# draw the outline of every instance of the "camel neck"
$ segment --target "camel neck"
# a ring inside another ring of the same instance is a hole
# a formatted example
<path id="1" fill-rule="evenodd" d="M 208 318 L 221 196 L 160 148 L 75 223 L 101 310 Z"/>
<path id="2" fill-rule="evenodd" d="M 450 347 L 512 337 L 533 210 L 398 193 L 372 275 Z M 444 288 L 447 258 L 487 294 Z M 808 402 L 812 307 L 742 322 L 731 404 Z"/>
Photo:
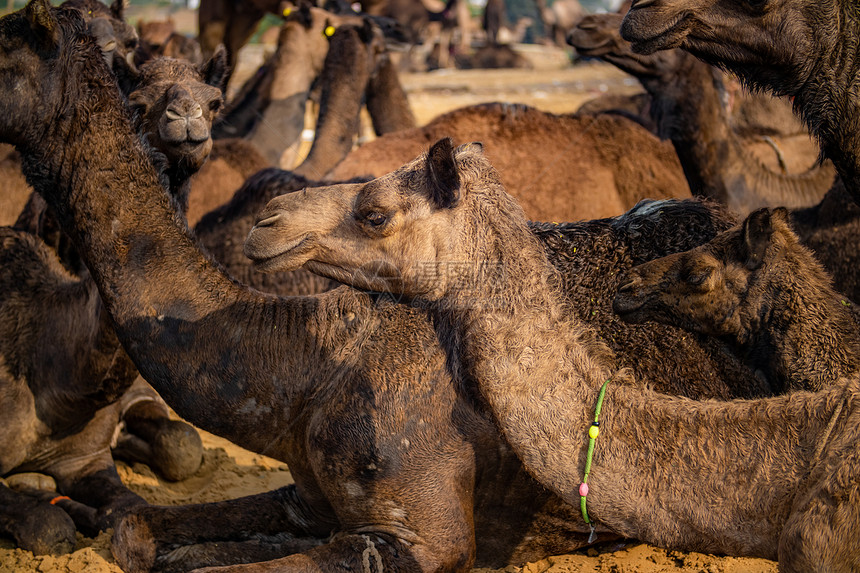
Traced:
<path id="1" fill-rule="evenodd" d="M 747 329 L 737 338 L 743 352 L 748 358 L 751 368 L 764 371 L 771 379 L 771 386 L 782 392 L 799 389 L 821 390 L 857 372 L 860 361 L 860 346 L 856 341 L 856 323 L 849 308 L 851 303 L 829 287 L 829 277 L 816 269 L 817 263 L 804 253 L 803 260 L 797 260 L 798 254 L 787 253 L 785 259 L 773 261 L 773 270 L 756 284 L 750 286 L 751 291 L 762 289 L 775 294 L 755 293 L 750 296 L 764 300 L 763 307 L 753 309 L 744 320 Z M 795 276 L 789 269 L 804 269 L 804 276 Z"/>
<path id="2" fill-rule="evenodd" d="M 843 29 L 835 33 L 829 31 L 831 37 L 826 40 L 826 45 L 830 45 L 830 50 L 817 55 L 815 61 L 816 66 L 803 84 L 795 89 L 794 105 L 819 141 L 824 155 L 832 160 L 847 189 L 856 202 L 860 203 L 860 128 L 860 95 L 860 49 L 856 42 L 845 41 L 845 38 L 856 38 L 860 27 L 860 10 L 853 2 L 844 2 L 843 14 L 839 24 Z"/>
<path id="3" fill-rule="evenodd" d="M 740 213 L 747 213 L 761 207 L 785 206 L 791 208 L 808 206 L 818 203 L 832 183 L 833 174 L 829 167 L 815 165 L 808 172 L 789 175 L 772 171 L 747 151 L 732 126 L 717 85 L 720 81 L 715 75 L 714 69 L 689 54 L 681 53 L 682 63 L 670 79 L 641 79 L 643 85 L 652 97 L 652 114 L 657 122 L 661 137 L 670 137 L 693 193 L 713 199 Z"/>
<path id="4" fill-rule="evenodd" d="M 316 311 L 328 304 L 314 299 L 278 299 L 239 286 L 198 250 L 188 235 L 184 219 L 163 188 L 142 144 L 133 133 L 116 86 L 87 80 L 100 71 L 71 69 L 65 83 L 84 86 L 72 101 L 66 102 L 64 115 L 44 137 L 22 152 L 24 173 L 57 214 L 62 228 L 71 238 L 89 268 L 111 317 L 118 337 L 142 375 L 182 417 L 207 430 L 232 438 L 245 447 L 265 454 L 274 444 L 258 442 L 265 436 L 279 435 L 274 420 L 292 416 L 297 397 L 309 387 L 313 365 L 325 363 L 318 352 L 325 352 L 318 341 L 330 335 L 331 325 Z M 247 411 L 249 416 L 235 416 L 236 411 Z"/>
<path id="5" fill-rule="evenodd" d="M 666 546 L 775 559 L 780 530 L 792 507 L 792 500 L 816 458 L 811 453 L 847 392 L 844 387 L 830 389 L 826 395 L 805 394 L 768 400 L 725 402 L 699 402 L 662 395 L 632 386 L 626 371 L 616 371 L 612 354 L 587 326 L 578 321 L 564 308 L 555 292 L 557 279 L 539 245 L 524 223 L 504 224 L 482 212 L 464 234 L 481 246 L 472 260 L 486 260 L 493 271 L 478 275 L 474 288 L 453 287 L 434 307 L 437 332 L 460 376 L 479 387 L 508 442 L 534 477 L 576 507 L 580 506 L 579 488 L 586 462 L 589 429 L 600 387 L 610 379 L 601 414 L 601 429 L 589 475 L 588 514 L 601 531 L 611 531 Z M 767 525 L 749 517 L 749 507 L 761 508 L 758 514 L 770 516 Z M 849 392 L 856 399 L 856 381 Z"/>

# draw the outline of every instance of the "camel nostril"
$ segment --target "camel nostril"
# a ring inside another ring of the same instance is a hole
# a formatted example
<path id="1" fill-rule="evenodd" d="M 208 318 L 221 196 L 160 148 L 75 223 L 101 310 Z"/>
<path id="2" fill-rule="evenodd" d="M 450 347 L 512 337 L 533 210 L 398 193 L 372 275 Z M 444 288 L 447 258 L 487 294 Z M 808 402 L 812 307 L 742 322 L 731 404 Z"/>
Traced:
<path id="1" fill-rule="evenodd" d="M 173 121 L 183 120 L 186 119 L 183 115 L 173 110 L 168 108 L 165 113 L 168 120 Z"/>
<path id="2" fill-rule="evenodd" d="M 117 45 L 115 41 L 111 41 L 101 46 L 102 53 L 103 52 L 107 53 L 111 52 L 115 52 L 116 48 Z"/>
<path id="3" fill-rule="evenodd" d="M 639 281 L 634 277 L 622 277 L 620 284 L 617 288 L 617 292 L 625 292 L 632 291 Z"/>
<path id="4" fill-rule="evenodd" d="M 201 117 L 202 117 L 203 113 L 202 109 L 198 104 L 191 112 L 188 117 L 191 119 L 197 119 Z"/>
<path id="5" fill-rule="evenodd" d="M 255 227 L 262 227 L 271 226 L 275 224 L 280 218 L 280 214 L 276 214 L 269 216 L 258 221 L 255 225 Z"/>

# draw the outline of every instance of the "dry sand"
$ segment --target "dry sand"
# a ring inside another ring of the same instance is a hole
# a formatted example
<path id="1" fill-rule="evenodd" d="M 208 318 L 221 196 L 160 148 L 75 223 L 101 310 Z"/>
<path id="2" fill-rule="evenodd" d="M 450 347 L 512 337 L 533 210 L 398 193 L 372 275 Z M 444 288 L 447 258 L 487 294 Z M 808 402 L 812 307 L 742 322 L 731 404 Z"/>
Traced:
<path id="1" fill-rule="evenodd" d="M 563 51 L 527 53 L 537 64 L 537 69 L 522 71 L 443 71 L 427 74 L 408 74 L 403 80 L 419 122 L 423 124 L 436 115 L 464 105 L 489 101 L 503 101 L 528 104 L 557 113 L 573 111 L 586 100 L 606 92 L 638 91 L 638 84 L 609 66 L 594 64 L 568 66 Z M 204 464 L 194 477 L 179 483 L 166 482 L 158 478 L 147 466 L 119 464 L 120 476 L 131 488 L 153 504 L 181 504 L 222 500 L 272 489 L 291 483 L 290 473 L 284 463 L 248 452 L 220 438 L 203 432 L 204 443 L 207 448 Z M 773 573 L 777 571 L 776 563 L 767 560 L 731 558 L 658 549 L 645 544 L 631 543 L 587 550 L 571 555 L 554 556 L 520 567 L 509 567 L 501 571 L 508 573 L 572 573 L 589 572 L 622 573 L 652 573 L 668 571 L 692 573 Z M 121 572 L 110 555 L 110 533 L 104 533 L 94 539 L 80 537 L 74 553 L 62 556 L 36 556 L 15 548 L 11 541 L 0 538 L 0 573 L 38 572 L 43 573 L 92 573 Z M 261 55 L 261 50 L 250 50 L 249 69 Z"/>
<path id="2" fill-rule="evenodd" d="M 120 475 L 130 488 L 153 504 L 178 504 L 216 501 L 269 490 L 292 483 L 286 464 L 246 451 L 217 436 L 201 431 L 206 451 L 203 465 L 195 476 L 182 482 L 168 482 L 160 479 L 144 464 L 118 464 Z M 768 560 L 733 558 L 665 550 L 639 543 L 630 543 L 585 550 L 571 555 L 549 556 L 545 559 L 519 567 L 510 566 L 502 570 L 475 569 L 473 573 L 655 573 L 669 571 L 681 573 L 777 573 L 776 563 Z M 122 573 L 110 554 L 110 533 L 106 532 L 93 539 L 80 536 L 74 552 L 61 556 L 35 556 L 29 552 L 16 549 L 11 541 L 0 538 L 0 573 Z"/>

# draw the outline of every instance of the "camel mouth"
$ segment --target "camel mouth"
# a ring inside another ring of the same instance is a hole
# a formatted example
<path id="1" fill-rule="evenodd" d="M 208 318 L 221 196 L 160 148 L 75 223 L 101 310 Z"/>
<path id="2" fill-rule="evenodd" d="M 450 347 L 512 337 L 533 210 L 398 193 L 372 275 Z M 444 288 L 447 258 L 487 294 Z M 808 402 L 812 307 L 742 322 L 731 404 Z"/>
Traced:
<path id="1" fill-rule="evenodd" d="M 685 11 L 680 13 L 662 25 L 659 17 L 654 10 L 648 11 L 649 4 L 643 5 L 635 5 L 624 18 L 621 27 L 621 37 L 629 41 L 634 52 L 645 55 L 649 55 L 661 50 L 665 50 L 680 47 L 692 27 L 693 21 L 692 14 Z"/>
<path id="2" fill-rule="evenodd" d="M 260 248 L 255 239 L 256 227 L 246 241 L 244 250 L 245 254 L 252 262 L 255 269 L 266 273 L 297 270 L 307 261 L 306 255 L 315 248 L 310 232 L 286 243 L 276 245 L 276 250 L 269 248 Z"/>
<path id="3" fill-rule="evenodd" d="M 612 43 L 612 38 L 595 39 L 585 31 L 575 29 L 568 34 L 567 43 L 576 49 L 579 54 L 583 56 L 592 57 L 605 53 Z"/>
<path id="4" fill-rule="evenodd" d="M 645 305 L 645 301 L 642 299 L 624 296 L 623 294 L 617 294 L 612 303 L 613 312 L 626 322 L 638 322 L 639 311 L 641 311 Z"/>

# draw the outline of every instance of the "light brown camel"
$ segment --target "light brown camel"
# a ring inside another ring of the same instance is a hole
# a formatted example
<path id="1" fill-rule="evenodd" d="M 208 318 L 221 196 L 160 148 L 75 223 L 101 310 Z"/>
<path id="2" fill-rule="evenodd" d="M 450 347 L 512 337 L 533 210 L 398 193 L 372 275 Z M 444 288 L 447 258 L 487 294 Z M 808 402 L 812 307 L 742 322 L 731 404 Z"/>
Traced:
<path id="1" fill-rule="evenodd" d="M 379 22 L 367 16 L 341 15 L 300 3 L 298 7 L 291 9 L 280 30 L 276 51 L 231 101 L 213 128 L 214 137 L 245 137 L 258 147 L 273 166 L 294 167 L 306 116 L 305 106 L 313 85 L 319 84 L 321 91 L 336 92 L 342 105 L 359 106 L 364 95 L 377 134 L 415 126 L 415 120 L 384 45 L 383 35 L 398 37 L 399 31 L 385 22 Z M 344 42 L 342 38 L 349 28 L 362 33 L 353 42 Z M 347 63 L 362 62 L 357 75 Z M 325 100 L 328 94 L 322 96 L 321 107 L 331 107 Z M 342 121 L 353 121 L 349 113 Z M 351 140 L 354 131 L 343 138 Z M 346 112 L 332 112 L 336 116 Z"/>
<path id="2" fill-rule="evenodd" d="M 659 135 L 672 141 L 693 192 L 721 202 L 743 215 L 763 206 L 807 207 L 818 203 L 833 183 L 835 172 L 829 162 L 824 166 L 815 165 L 807 171 L 791 176 L 767 168 L 755 157 L 734 130 L 729 115 L 722 102 L 720 73 L 682 50 L 661 51 L 650 56 L 634 53 L 629 42 L 621 38 L 619 30 L 623 17 L 619 14 L 600 14 L 585 17 L 569 34 L 568 40 L 581 54 L 602 59 L 635 76 L 651 96 L 651 113 L 657 123 Z M 810 164 L 817 163 L 815 146 L 802 155 L 805 166 L 792 165 L 792 171 L 809 168 Z"/>
<path id="3" fill-rule="evenodd" d="M 326 181 L 344 181 L 357 176 L 381 176 L 414 157 L 431 142 L 445 136 L 485 142 L 488 157 L 497 165 L 504 184 L 519 199 L 530 219 L 540 221 L 572 221 L 617 215 L 632 207 L 643 198 L 687 197 L 689 190 L 676 154 L 669 143 L 660 141 L 641 126 L 622 117 L 598 116 L 555 115 L 519 104 L 492 103 L 466 107 L 444 114 L 422 127 L 388 134 L 357 148 L 325 176 Z"/>
<path id="4" fill-rule="evenodd" d="M 301 266 L 364 289 L 397 294 L 428 304 L 450 364 L 481 392 L 506 438 L 532 475 L 571 504 L 582 504 L 582 525 L 647 541 L 661 547 L 778 559 L 781 572 L 850 571 L 860 562 L 860 545 L 852 541 L 860 522 L 860 453 L 855 446 L 860 434 L 860 379 L 855 377 L 815 394 L 802 392 L 779 398 L 722 403 L 693 401 L 661 395 L 636 384 L 591 327 L 573 317 L 561 289 L 562 278 L 529 228 L 523 211 L 502 185 L 477 143 L 454 148 L 447 138 L 399 170 L 365 184 L 340 185 L 276 199 L 262 212 L 245 248 L 261 268 L 284 270 Z M 660 201 L 645 207 L 653 217 L 660 218 Z M 588 437 L 597 438 L 592 460 Z"/>
<path id="5" fill-rule="evenodd" d="M 743 223 L 695 249 L 661 258 L 637 266 L 625 273 L 613 303 L 613 309 L 626 320 L 637 323 L 652 320 L 725 339 L 750 368 L 766 376 L 771 387 L 789 390 L 821 390 L 841 379 L 856 375 L 860 370 L 860 342 L 857 318 L 851 302 L 833 290 L 830 278 L 810 250 L 804 247 L 789 226 L 789 214 L 784 208 L 773 210 L 756 210 Z"/>
<path id="6" fill-rule="evenodd" d="M 197 249 L 162 188 L 143 146 L 136 140 L 113 81 L 73 11 L 52 9 L 44 0 L 0 20 L 0 102 L 15 113 L 0 116 L 0 137 L 18 145 L 29 177 L 54 208 L 92 270 L 119 338 L 142 372 L 180 416 L 250 449 L 287 462 L 296 483 L 281 490 L 212 505 L 146 509 L 123 521 L 115 533 L 114 552 L 125 571 L 148 569 L 157 557 L 161 565 L 189 569 L 195 565 L 279 558 L 278 565 L 324 569 L 361 568 L 363 554 L 386 569 L 462 570 L 476 564 L 521 563 L 531 558 L 567 551 L 588 542 L 574 509 L 531 480 L 495 428 L 482 402 L 455 370 L 451 372 L 424 311 L 393 304 L 389 298 L 342 288 L 314 297 L 276 297 L 239 285 Z M 535 232 L 561 267 L 573 293 L 588 293 L 595 299 L 575 306 L 601 327 L 609 344 L 618 344 L 620 360 L 664 389 L 678 389 L 698 395 L 750 395 L 763 391 L 753 378 L 724 370 L 732 361 L 705 344 L 666 327 L 630 328 L 615 320 L 607 307 L 617 279 L 599 268 L 619 268 L 692 246 L 731 225 L 725 212 L 697 201 L 667 203 L 664 219 L 630 217 L 570 225 L 535 225 Z M 658 351 L 662 343 L 678 352 L 673 358 Z M 13 66 L 28 76 L 7 72 Z M 48 127 L 46 117 L 61 117 Z"/>
<path id="7" fill-rule="evenodd" d="M 860 61 L 860 44 L 855 41 L 860 30 L 860 16 L 851 0 L 826 0 L 819 2 L 736 2 L 730 0 L 641 0 L 634 3 L 624 20 L 621 30 L 622 36 L 633 43 L 633 49 L 644 54 L 663 49 L 679 47 L 708 62 L 733 72 L 748 85 L 793 98 L 794 107 L 821 144 L 823 155 L 833 162 L 851 196 L 860 202 L 860 132 L 857 128 L 860 106 L 854 83 Z"/>

